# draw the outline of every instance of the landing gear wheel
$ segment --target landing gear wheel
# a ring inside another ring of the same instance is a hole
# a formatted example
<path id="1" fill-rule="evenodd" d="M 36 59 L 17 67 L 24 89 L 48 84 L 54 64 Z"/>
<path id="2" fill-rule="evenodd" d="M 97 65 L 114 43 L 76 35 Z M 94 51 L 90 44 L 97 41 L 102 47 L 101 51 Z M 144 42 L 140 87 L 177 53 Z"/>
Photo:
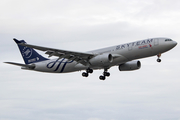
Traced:
<path id="1" fill-rule="evenodd" d="M 90 68 L 85 71 L 88 73 L 93 73 L 93 69 L 90 69 Z"/>
<path id="2" fill-rule="evenodd" d="M 105 76 L 102 76 L 102 75 L 98 78 L 101 80 L 105 80 Z"/>
<path id="3" fill-rule="evenodd" d="M 110 75 L 110 73 L 108 72 L 104 72 L 103 75 L 109 77 Z"/>
<path id="4" fill-rule="evenodd" d="M 161 59 L 157 59 L 157 62 L 161 62 Z"/>
<path id="5" fill-rule="evenodd" d="M 88 73 L 84 72 L 82 74 L 83 77 L 88 77 Z"/>

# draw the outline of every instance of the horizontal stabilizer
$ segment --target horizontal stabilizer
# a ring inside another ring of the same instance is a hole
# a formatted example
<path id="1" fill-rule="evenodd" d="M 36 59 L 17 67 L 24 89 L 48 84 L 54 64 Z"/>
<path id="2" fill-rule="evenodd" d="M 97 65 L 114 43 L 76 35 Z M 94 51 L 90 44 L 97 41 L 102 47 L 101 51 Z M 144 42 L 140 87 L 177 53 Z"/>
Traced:
<path id="1" fill-rule="evenodd" d="M 35 65 L 28 65 L 19 63 L 9 62 L 3 62 L 5 63 L 14 65 L 24 67 L 31 69 L 34 69 L 35 67 Z"/>

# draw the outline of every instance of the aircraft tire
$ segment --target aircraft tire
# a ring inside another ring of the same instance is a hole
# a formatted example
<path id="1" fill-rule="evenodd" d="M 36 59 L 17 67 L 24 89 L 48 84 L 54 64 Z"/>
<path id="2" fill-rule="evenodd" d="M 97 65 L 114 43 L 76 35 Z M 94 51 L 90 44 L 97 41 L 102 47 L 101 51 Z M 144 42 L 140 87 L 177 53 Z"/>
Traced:
<path id="1" fill-rule="evenodd" d="M 104 72 L 103 75 L 109 77 L 110 75 L 110 73 L 108 72 Z"/>
<path id="2" fill-rule="evenodd" d="M 87 73 L 93 73 L 93 69 L 89 69 L 91 68 L 87 69 Z"/>
<path id="3" fill-rule="evenodd" d="M 98 78 L 101 80 L 105 80 L 105 76 L 102 76 L 102 75 Z"/>
<path id="4" fill-rule="evenodd" d="M 88 73 L 84 72 L 82 74 L 83 77 L 88 77 Z"/>
<path id="5" fill-rule="evenodd" d="M 157 59 L 157 62 L 161 62 L 161 59 Z"/>

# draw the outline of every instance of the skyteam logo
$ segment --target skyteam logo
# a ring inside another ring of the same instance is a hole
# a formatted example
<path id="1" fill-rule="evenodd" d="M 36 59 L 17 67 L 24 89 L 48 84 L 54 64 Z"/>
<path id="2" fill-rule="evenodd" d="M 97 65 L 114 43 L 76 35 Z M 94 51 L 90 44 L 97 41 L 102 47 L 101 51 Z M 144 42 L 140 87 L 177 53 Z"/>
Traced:
<path id="1" fill-rule="evenodd" d="M 54 67 L 54 71 L 58 71 L 58 69 L 61 74 L 64 70 L 67 64 L 71 63 L 75 60 L 72 60 L 70 61 L 64 58 L 60 60 L 58 59 L 55 61 L 51 61 L 53 62 L 48 63 L 46 67 L 50 69 L 53 69 Z M 65 60 L 66 60 L 66 61 L 65 62 Z"/>
<path id="2" fill-rule="evenodd" d="M 30 58 L 32 55 L 32 49 L 27 47 L 24 47 L 22 51 L 22 53 L 23 57 L 28 58 Z"/>

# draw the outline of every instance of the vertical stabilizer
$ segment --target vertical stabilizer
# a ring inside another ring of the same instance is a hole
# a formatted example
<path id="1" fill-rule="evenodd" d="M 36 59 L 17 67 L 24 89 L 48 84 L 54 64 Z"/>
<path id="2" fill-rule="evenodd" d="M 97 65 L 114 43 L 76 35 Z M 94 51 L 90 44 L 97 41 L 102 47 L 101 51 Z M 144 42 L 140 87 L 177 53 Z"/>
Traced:
<path id="1" fill-rule="evenodd" d="M 19 43 L 27 43 L 23 40 L 20 40 L 20 41 L 14 38 L 13 40 L 17 43 L 18 46 L 22 56 L 24 60 L 25 64 L 29 64 L 43 61 L 48 60 L 49 59 L 45 58 L 39 54 L 32 48 L 31 48 L 24 46 L 19 45 Z"/>

